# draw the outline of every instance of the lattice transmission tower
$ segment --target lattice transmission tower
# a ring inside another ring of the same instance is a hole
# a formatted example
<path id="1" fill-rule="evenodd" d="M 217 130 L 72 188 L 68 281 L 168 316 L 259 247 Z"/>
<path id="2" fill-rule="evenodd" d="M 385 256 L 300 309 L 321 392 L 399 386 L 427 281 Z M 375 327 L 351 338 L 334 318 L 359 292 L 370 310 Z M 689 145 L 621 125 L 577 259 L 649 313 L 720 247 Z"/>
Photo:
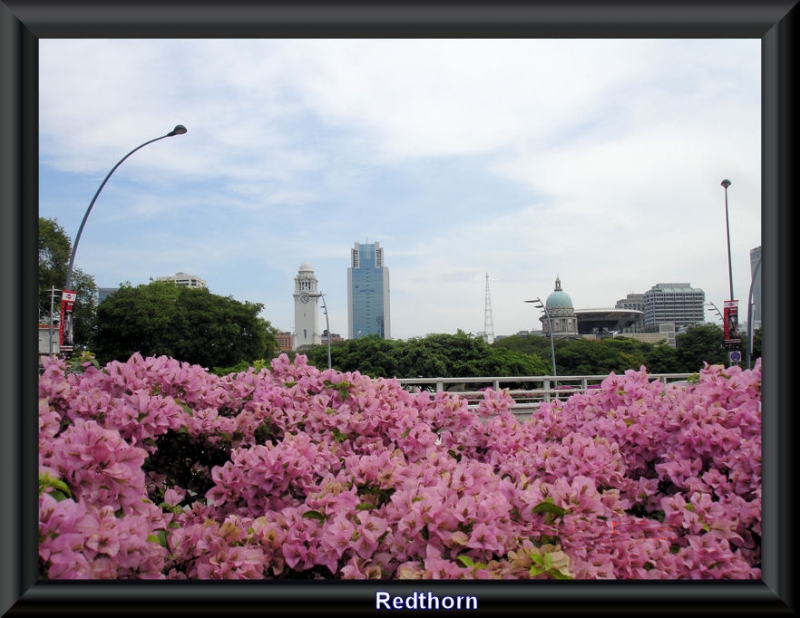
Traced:
<path id="1" fill-rule="evenodd" d="M 486 277 L 485 302 L 485 313 L 484 336 L 485 341 L 491 344 L 494 340 L 494 332 L 489 283 L 489 276 L 487 272 Z"/>

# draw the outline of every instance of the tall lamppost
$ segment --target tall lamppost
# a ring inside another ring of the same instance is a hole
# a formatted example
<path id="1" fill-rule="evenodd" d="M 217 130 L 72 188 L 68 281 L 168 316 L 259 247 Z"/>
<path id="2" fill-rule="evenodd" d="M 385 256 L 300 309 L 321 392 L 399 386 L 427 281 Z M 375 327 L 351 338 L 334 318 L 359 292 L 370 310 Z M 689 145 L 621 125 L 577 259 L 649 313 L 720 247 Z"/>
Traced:
<path id="1" fill-rule="evenodd" d="M 316 293 L 314 294 L 307 294 L 308 297 L 313 298 L 320 298 L 322 301 L 322 305 L 325 317 L 326 322 L 327 340 L 327 353 L 328 369 L 332 369 L 331 352 L 331 333 L 329 323 L 329 316 L 327 308 L 325 301 L 324 294 L 320 293 Z"/>
<path id="2" fill-rule="evenodd" d="M 734 295 L 732 273 L 731 245 L 730 238 L 729 216 L 728 209 L 728 187 L 732 184 L 730 180 L 725 179 L 721 182 L 721 186 L 724 188 L 725 200 L 725 210 L 726 222 L 727 244 L 728 266 L 729 276 L 730 300 L 734 300 Z"/>
<path id="3" fill-rule="evenodd" d="M 732 264 L 730 234 L 728 203 L 728 187 L 732 184 L 730 180 L 724 179 L 720 184 L 724 188 L 727 243 L 727 250 L 730 294 L 729 299 L 725 304 L 724 328 L 727 335 L 726 346 L 729 351 L 729 366 L 738 363 L 741 358 L 741 353 L 736 349 L 740 340 L 737 338 L 738 322 L 738 310 L 734 296 L 732 273 Z"/>
<path id="4" fill-rule="evenodd" d="M 554 348 L 553 332 L 551 319 L 545 303 L 542 303 L 541 299 L 537 297 L 535 300 L 524 301 L 530 303 L 535 303 L 536 308 L 543 309 L 548 323 L 548 328 L 551 347 L 552 376 L 557 376 L 556 363 Z"/>
<path id="5" fill-rule="evenodd" d="M 71 290 L 73 268 L 76 251 L 84 227 L 90 213 L 99 195 L 109 178 L 122 163 L 135 152 L 147 145 L 168 137 L 185 134 L 187 130 L 185 126 L 179 124 L 174 127 L 174 129 L 165 135 L 152 139 L 138 146 L 132 150 L 121 159 L 115 165 L 106 176 L 95 193 L 85 213 L 74 241 L 68 264 L 65 284 L 63 292 L 70 295 L 74 300 L 74 291 Z M 70 302 L 69 307 L 70 318 L 63 322 L 63 327 L 67 327 L 69 331 L 62 339 L 67 338 L 71 347 L 72 339 L 72 328 L 71 309 L 72 305 Z M 64 300 L 62 297 L 62 313 L 64 306 Z"/>

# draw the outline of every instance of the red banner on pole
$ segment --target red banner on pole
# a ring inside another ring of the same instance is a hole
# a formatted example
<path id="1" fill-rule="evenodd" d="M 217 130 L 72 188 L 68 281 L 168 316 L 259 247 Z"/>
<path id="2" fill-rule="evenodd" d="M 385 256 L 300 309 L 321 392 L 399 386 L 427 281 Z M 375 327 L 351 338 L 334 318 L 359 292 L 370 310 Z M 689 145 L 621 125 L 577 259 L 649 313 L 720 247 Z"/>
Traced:
<path id="1" fill-rule="evenodd" d="M 63 290 L 61 301 L 61 316 L 59 328 L 60 340 L 60 352 L 71 352 L 73 349 L 73 309 L 76 298 L 76 292 L 71 290 Z"/>
<path id="2" fill-rule="evenodd" d="M 725 341 L 738 340 L 738 300 L 730 300 L 724 302 L 724 325 L 723 325 Z"/>

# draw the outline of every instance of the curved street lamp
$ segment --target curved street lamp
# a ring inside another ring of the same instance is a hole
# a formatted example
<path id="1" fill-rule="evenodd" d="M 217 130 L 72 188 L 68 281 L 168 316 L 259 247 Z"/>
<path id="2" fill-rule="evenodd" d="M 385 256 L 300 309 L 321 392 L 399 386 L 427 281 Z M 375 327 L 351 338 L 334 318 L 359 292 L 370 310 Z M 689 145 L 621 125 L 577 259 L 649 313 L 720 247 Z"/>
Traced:
<path id="1" fill-rule="evenodd" d="M 731 247 L 728 208 L 728 187 L 732 184 L 730 180 L 725 179 L 721 182 L 721 186 L 724 188 L 725 200 L 726 229 L 727 237 L 728 268 L 729 272 L 729 282 L 730 294 L 729 299 L 734 301 L 734 295 L 732 275 Z"/>
<path id="2" fill-rule="evenodd" d="M 175 125 L 173 130 L 162 136 L 150 140 L 138 146 L 132 150 L 121 159 L 115 165 L 106 176 L 95 193 L 84 215 L 77 234 L 73 243 L 68 265 L 65 283 L 63 292 L 71 295 L 70 307 L 67 311 L 69 315 L 65 316 L 62 328 L 68 331 L 67 333 L 62 333 L 62 344 L 66 341 L 72 346 L 72 336 L 71 301 L 74 300 L 74 293 L 71 288 L 72 284 L 72 277 L 74 261 L 78 244 L 83 230 L 89 215 L 99 195 L 109 178 L 122 163 L 135 152 L 147 145 L 165 138 L 187 133 L 187 128 L 183 125 Z M 62 312 L 64 307 L 64 299 L 62 296 Z"/>
<path id="3" fill-rule="evenodd" d="M 327 341 L 327 353 L 328 369 L 332 369 L 331 354 L 331 333 L 329 323 L 329 317 L 327 307 L 325 301 L 324 294 L 320 292 L 316 294 L 309 294 L 310 297 L 316 297 L 322 299 L 322 305 L 325 316 L 326 321 Z"/>
<path id="4" fill-rule="evenodd" d="M 536 308 L 543 309 L 548 323 L 548 329 L 550 338 L 551 350 L 552 372 L 553 377 L 557 376 L 556 364 L 554 346 L 552 323 L 549 313 L 545 304 L 537 297 L 535 300 L 524 301 L 528 303 L 535 303 Z"/>
<path id="5" fill-rule="evenodd" d="M 741 356 L 737 349 L 738 340 L 736 338 L 736 332 L 730 332 L 736 328 L 736 311 L 737 311 L 733 285 L 730 232 L 728 208 L 728 187 L 733 183 L 728 179 L 723 179 L 720 185 L 724 188 L 727 243 L 727 252 L 730 295 L 728 304 L 726 304 L 724 326 L 728 333 L 729 339 L 726 343 L 729 350 L 729 365 L 738 364 L 734 359 L 734 354 Z"/>
<path id="6" fill-rule="evenodd" d="M 97 198 L 108 180 L 115 170 L 129 157 L 135 152 L 149 144 L 168 137 L 185 134 L 187 130 L 185 126 L 179 124 L 171 131 L 165 135 L 159 137 L 148 141 L 136 147 L 123 157 L 111 170 L 106 176 L 100 185 L 90 203 L 82 221 L 73 244 L 66 275 L 65 290 L 71 290 L 72 275 L 74 260 L 78 244 L 85 224 Z"/>
<path id="7" fill-rule="evenodd" d="M 709 301 L 707 301 L 706 305 L 710 305 L 713 310 L 718 316 L 722 324 L 723 322 L 724 324 L 724 319 L 722 314 L 718 308 L 713 302 Z"/>

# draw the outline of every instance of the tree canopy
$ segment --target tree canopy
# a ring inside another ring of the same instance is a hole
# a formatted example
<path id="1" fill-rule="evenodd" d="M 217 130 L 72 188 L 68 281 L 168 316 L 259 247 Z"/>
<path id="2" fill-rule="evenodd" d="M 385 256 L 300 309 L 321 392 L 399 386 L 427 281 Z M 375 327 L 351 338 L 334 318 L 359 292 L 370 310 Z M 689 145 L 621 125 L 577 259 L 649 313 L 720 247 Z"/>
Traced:
<path id="1" fill-rule="evenodd" d="M 65 284 L 68 265 L 72 249 L 72 241 L 55 219 L 40 218 L 38 225 L 38 300 L 40 320 L 50 320 L 51 300 L 53 305 L 53 318 L 58 320 L 60 309 L 61 297 L 60 293 Z M 76 299 L 73 309 L 73 337 L 76 349 L 86 348 L 91 340 L 96 308 L 96 295 L 97 289 L 94 278 L 73 266 L 72 287 L 76 293 Z"/>
<path id="2" fill-rule="evenodd" d="M 710 365 L 717 364 L 727 365 L 728 361 L 728 353 L 724 344 L 724 332 L 720 327 L 714 324 L 698 324 L 688 328 L 685 333 L 678 334 L 676 338 L 677 354 L 680 361 L 684 368 L 683 371 L 699 372 L 707 361 Z"/>
<path id="3" fill-rule="evenodd" d="M 537 356 L 506 349 L 492 347 L 482 339 L 459 330 L 456 334 L 435 334 L 403 341 L 383 339 L 376 335 L 333 343 L 331 347 L 331 365 L 339 371 L 356 371 L 374 377 L 386 377 L 407 378 L 510 376 L 542 375 L 547 373 L 548 364 Z M 319 344 L 306 352 L 309 363 L 319 367 L 327 367 L 327 347 Z"/>
<path id="4" fill-rule="evenodd" d="M 155 281 L 134 287 L 126 283 L 98 305 L 96 334 L 93 343 L 93 350 L 99 362 L 104 363 L 114 360 L 127 360 L 136 351 L 145 356 L 166 356 L 208 368 L 233 366 L 241 362 L 274 357 L 278 350 L 276 331 L 269 322 L 258 316 L 264 305 L 212 294 L 205 288 L 192 288 L 177 285 L 171 281 Z"/>
<path id="5" fill-rule="evenodd" d="M 675 348 L 663 343 L 651 344 L 623 336 L 594 339 L 558 339 L 554 340 L 557 371 L 558 375 L 603 375 L 613 372 L 620 374 L 629 369 L 638 370 L 643 366 L 651 373 L 693 373 L 703 368 L 703 363 L 727 365 L 728 359 L 721 328 L 712 324 L 700 324 L 688 328 L 686 332 L 677 334 Z M 550 353 L 548 337 L 515 335 L 497 340 L 493 346 L 548 358 Z M 751 363 L 761 355 L 760 334 L 759 328 L 754 334 L 754 345 Z M 742 350 L 748 343 L 743 339 Z"/>

